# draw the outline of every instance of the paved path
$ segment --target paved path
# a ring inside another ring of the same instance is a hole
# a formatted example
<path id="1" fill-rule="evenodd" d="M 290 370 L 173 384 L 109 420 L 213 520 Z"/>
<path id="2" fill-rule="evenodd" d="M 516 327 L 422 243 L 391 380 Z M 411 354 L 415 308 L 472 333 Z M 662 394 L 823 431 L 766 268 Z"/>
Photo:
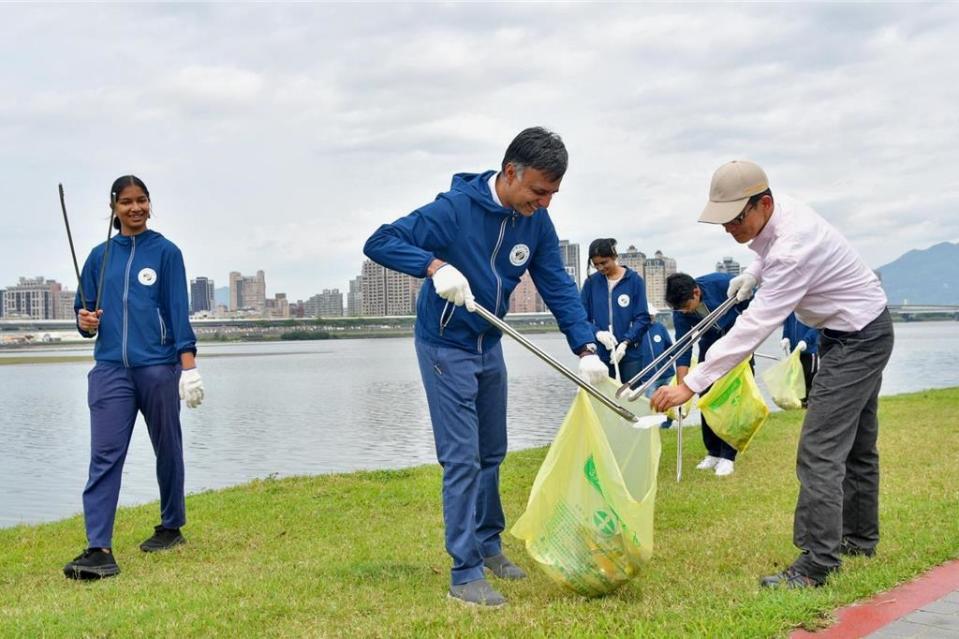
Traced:
<path id="1" fill-rule="evenodd" d="M 959 639 L 959 560 L 953 560 L 928 572 L 914 580 L 867 600 L 839 610 L 836 615 L 837 621 L 831 626 L 816 633 L 798 629 L 789 636 L 793 639 Z"/>

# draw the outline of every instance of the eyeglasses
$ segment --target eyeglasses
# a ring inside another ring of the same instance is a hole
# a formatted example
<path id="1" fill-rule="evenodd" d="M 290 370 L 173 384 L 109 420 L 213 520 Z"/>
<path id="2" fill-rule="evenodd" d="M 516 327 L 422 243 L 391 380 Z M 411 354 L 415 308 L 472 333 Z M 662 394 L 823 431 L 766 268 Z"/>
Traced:
<path id="1" fill-rule="evenodd" d="M 746 216 L 749 210 L 755 205 L 747 202 L 745 207 L 739 215 L 725 223 L 729 225 L 739 225 L 743 223 Z"/>

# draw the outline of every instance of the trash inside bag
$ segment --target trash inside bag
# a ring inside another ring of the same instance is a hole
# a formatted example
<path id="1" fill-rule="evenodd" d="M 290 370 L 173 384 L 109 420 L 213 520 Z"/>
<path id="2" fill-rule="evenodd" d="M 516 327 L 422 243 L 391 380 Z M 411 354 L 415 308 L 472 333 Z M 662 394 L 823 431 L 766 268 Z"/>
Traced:
<path id="1" fill-rule="evenodd" d="M 750 442 L 766 421 L 769 411 L 759 391 L 747 359 L 735 367 L 728 373 L 715 382 L 707 393 L 701 397 L 697 405 L 713 432 L 741 453 L 745 452 Z"/>
<path id="2" fill-rule="evenodd" d="M 802 364 L 800 360 L 801 350 L 796 347 L 788 357 L 772 366 L 761 374 L 761 378 L 769 390 L 775 404 L 785 410 L 802 409 L 802 399 L 806 394 L 805 382 Z"/>
<path id="3" fill-rule="evenodd" d="M 653 415 L 647 400 L 641 398 L 629 406 L 642 421 L 637 424 L 624 419 L 580 389 L 534 481 L 526 510 L 511 529 L 512 534 L 525 542 L 527 551 L 545 573 L 556 583 L 585 596 L 599 596 L 613 591 L 637 575 L 642 562 L 650 558 L 653 548 L 653 524 L 658 468 L 661 449 L 658 421 L 642 418 Z M 617 387 L 611 380 L 600 389 L 612 398 Z"/>

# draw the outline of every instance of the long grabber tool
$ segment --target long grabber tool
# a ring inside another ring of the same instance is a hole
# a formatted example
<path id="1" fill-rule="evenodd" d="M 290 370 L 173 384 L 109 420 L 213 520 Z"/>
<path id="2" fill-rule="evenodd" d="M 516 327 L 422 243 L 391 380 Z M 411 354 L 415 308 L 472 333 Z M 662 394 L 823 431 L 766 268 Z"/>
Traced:
<path id="1" fill-rule="evenodd" d="M 679 339 L 669 348 L 665 350 L 647 366 L 640 371 L 632 378 L 621 385 L 615 393 L 616 398 L 620 398 L 629 391 L 631 400 L 639 397 L 665 369 L 669 368 L 682 354 L 691 349 L 700 338 L 704 334 L 721 319 L 723 315 L 739 301 L 734 296 L 727 299 L 688 332 Z M 649 380 L 634 390 L 630 387 L 636 383 L 651 370 L 657 371 Z M 668 361 L 657 369 L 658 364 L 668 357 Z"/>
<path id="2" fill-rule="evenodd" d="M 622 417 L 632 422 L 637 422 L 638 418 L 631 412 L 606 396 L 594 386 L 582 380 L 573 372 L 524 337 L 507 323 L 485 308 L 476 303 L 475 313 L 482 317 L 499 330 L 513 338 L 535 355 L 582 388 L 596 399 Z"/>
<path id="3" fill-rule="evenodd" d="M 684 416 L 683 405 L 677 407 L 677 472 L 676 481 L 679 482 L 682 476 L 683 448 L 683 420 Z"/>
<path id="4" fill-rule="evenodd" d="M 100 309 L 99 303 L 102 297 L 103 284 L 111 243 L 111 237 L 115 216 L 117 197 L 117 193 L 111 193 L 111 211 L 105 248 L 101 264 L 94 313 Z"/>
<path id="5" fill-rule="evenodd" d="M 58 183 L 59 192 L 59 196 L 62 212 L 67 234 L 78 285 L 78 290 L 83 308 L 89 311 L 85 297 L 77 259 L 65 203 L 64 189 L 62 183 Z"/>

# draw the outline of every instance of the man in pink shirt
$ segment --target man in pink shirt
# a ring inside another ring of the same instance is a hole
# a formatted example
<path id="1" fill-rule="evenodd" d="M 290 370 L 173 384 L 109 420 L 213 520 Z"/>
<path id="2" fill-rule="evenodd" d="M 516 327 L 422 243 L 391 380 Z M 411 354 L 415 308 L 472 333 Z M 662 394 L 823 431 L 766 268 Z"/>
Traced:
<path id="1" fill-rule="evenodd" d="M 704 362 L 686 376 L 682 385 L 659 388 L 650 402 L 657 411 L 680 405 L 712 383 L 750 355 L 794 311 L 801 322 L 821 330 L 820 369 L 809 392 L 809 406 L 801 432 L 797 456 L 797 474 L 801 487 L 794 517 L 794 542 L 802 553 L 785 571 L 761 579 L 761 586 L 799 588 L 819 586 L 841 565 L 841 554 L 873 556 L 879 539 L 878 516 L 879 464 L 876 444 L 878 432 L 877 403 L 883 370 L 893 349 L 893 328 L 879 279 L 838 231 L 804 203 L 780 195 L 774 199 L 764 170 L 750 161 L 732 161 L 718 168 L 712 178 L 709 200 L 698 221 L 719 224 L 740 244 L 748 243 L 758 257 L 743 274 L 731 280 L 727 296 L 750 300 L 755 287 L 759 287 L 750 305 L 725 336 L 712 345 Z"/>

